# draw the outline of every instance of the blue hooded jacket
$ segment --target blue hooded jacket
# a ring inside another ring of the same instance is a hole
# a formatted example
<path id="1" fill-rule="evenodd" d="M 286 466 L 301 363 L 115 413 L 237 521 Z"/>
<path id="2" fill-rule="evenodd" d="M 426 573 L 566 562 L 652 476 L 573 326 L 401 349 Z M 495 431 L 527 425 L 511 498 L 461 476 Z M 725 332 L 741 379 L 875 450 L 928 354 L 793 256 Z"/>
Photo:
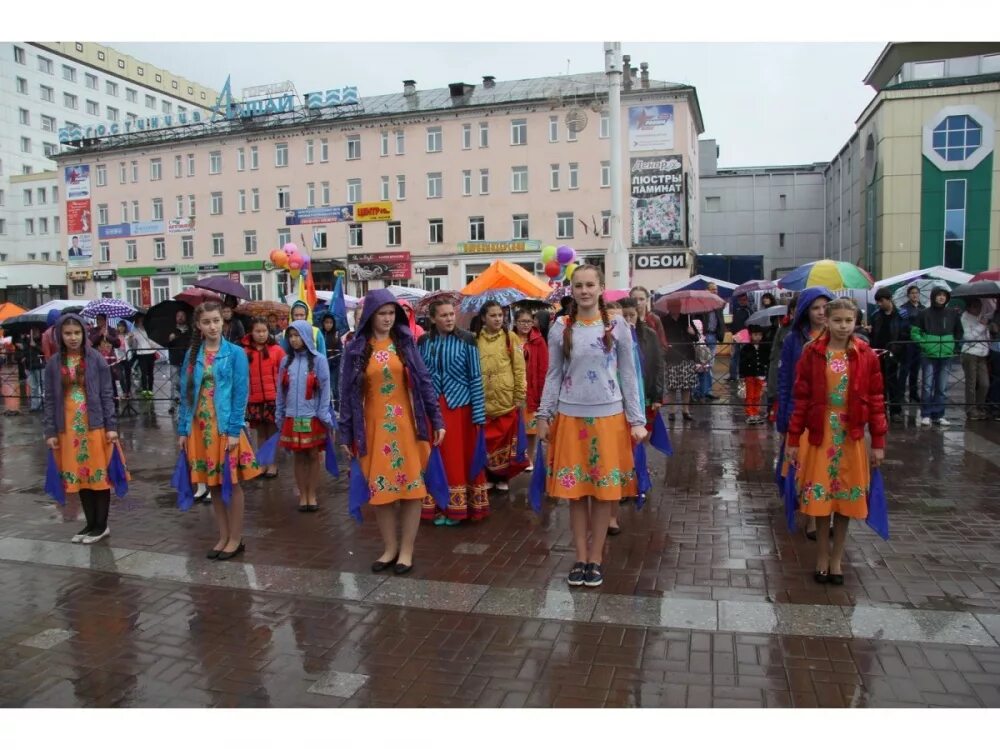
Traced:
<path id="1" fill-rule="evenodd" d="M 213 363 L 213 375 L 215 386 L 214 402 L 217 431 L 229 437 L 239 437 L 244 426 L 245 413 L 249 395 L 249 363 L 243 348 L 223 338 Z M 181 369 L 180 384 L 180 403 L 177 429 L 180 436 L 190 436 L 192 420 L 204 376 L 205 354 L 203 342 L 198 349 L 192 372 L 190 368 L 191 350 L 186 353 Z M 193 397 L 190 403 L 187 397 L 189 377 L 194 379 Z"/>
<path id="2" fill-rule="evenodd" d="M 795 370 L 804 348 L 809 341 L 809 326 L 808 309 L 819 298 L 824 297 L 828 300 L 834 300 L 834 294 L 826 287 L 809 287 L 801 292 L 796 309 L 791 331 L 784 339 L 778 371 L 778 394 L 777 429 L 780 434 L 787 433 L 789 422 L 794 409 L 793 389 L 795 377 Z"/>
<path id="3" fill-rule="evenodd" d="M 325 358 L 327 357 L 325 337 L 321 329 L 311 324 L 307 323 L 311 329 L 314 343 L 319 355 Z M 290 307 L 290 316 L 296 307 L 301 307 L 307 311 L 307 319 L 312 312 L 307 303 L 301 300 L 295 300 Z M 283 336 L 278 342 L 288 355 L 292 351 Z"/>
<path id="4" fill-rule="evenodd" d="M 276 422 L 279 428 L 286 417 L 299 418 L 317 418 L 329 429 L 336 429 L 337 421 L 331 407 L 330 373 L 328 363 L 324 355 L 320 354 L 312 334 L 312 326 L 306 321 L 298 320 L 291 323 L 285 334 L 285 343 L 288 344 L 288 331 L 293 330 L 299 334 L 305 344 L 306 348 L 313 356 L 313 371 L 316 377 L 316 383 L 311 399 L 306 398 L 309 369 L 308 355 L 303 351 L 295 352 L 290 363 L 288 356 L 282 360 L 278 373 L 276 404 Z M 288 375 L 288 386 L 286 391 L 283 385 L 286 371 Z"/>

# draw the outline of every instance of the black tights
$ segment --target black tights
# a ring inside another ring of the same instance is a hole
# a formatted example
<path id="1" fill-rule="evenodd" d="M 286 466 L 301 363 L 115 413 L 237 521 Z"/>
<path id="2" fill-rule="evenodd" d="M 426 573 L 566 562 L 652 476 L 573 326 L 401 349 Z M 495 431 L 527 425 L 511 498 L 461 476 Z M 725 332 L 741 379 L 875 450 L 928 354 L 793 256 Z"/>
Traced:
<path id="1" fill-rule="evenodd" d="M 110 503 L 110 490 L 97 490 L 81 489 L 79 493 L 86 520 L 87 528 L 96 533 L 101 533 L 107 528 Z"/>

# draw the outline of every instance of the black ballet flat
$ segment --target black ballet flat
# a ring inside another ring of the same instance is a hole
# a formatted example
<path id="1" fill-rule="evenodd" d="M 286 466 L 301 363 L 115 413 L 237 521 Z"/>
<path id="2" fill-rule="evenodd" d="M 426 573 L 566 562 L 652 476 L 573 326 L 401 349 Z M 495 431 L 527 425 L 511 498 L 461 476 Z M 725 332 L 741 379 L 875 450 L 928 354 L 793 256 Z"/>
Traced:
<path id="1" fill-rule="evenodd" d="M 245 551 L 245 544 L 241 541 L 238 547 L 234 551 L 230 552 L 221 551 L 218 555 L 216 559 L 220 561 L 228 560 L 233 558 L 241 554 Z"/>
<path id="2" fill-rule="evenodd" d="M 829 581 L 832 585 L 839 586 L 844 585 L 844 578 L 843 574 L 835 574 L 831 573 L 829 576 Z"/>
<path id="3" fill-rule="evenodd" d="M 814 529 L 814 531 L 806 531 L 806 536 L 809 540 L 814 541 L 818 540 L 817 539 L 817 533 Z"/>
<path id="4" fill-rule="evenodd" d="M 611 536 L 615 536 L 621 533 L 622 530 L 620 526 L 615 527 L 608 527 L 607 535 Z"/>
<path id="5" fill-rule="evenodd" d="M 371 564 L 371 571 L 377 573 L 382 572 L 396 564 L 398 558 L 398 554 L 388 561 L 377 560 Z"/>
<path id="6" fill-rule="evenodd" d="M 206 559 L 217 559 L 221 552 L 221 550 L 217 550 L 213 548 L 206 554 Z"/>
<path id="7" fill-rule="evenodd" d="M 824 584 L 830 582 L 831 576 L 825 571 L 815 571 L 814 574 L 814 580 L 820 584 Z"/>
<path id="8" fill-rule="evenodd" d="M 413 565 L 406 565 L 401 563 L 397 563 L 394 567 L 394 573 L 397 575 L 404 575 L 408 573 L 413 569 Z"/>

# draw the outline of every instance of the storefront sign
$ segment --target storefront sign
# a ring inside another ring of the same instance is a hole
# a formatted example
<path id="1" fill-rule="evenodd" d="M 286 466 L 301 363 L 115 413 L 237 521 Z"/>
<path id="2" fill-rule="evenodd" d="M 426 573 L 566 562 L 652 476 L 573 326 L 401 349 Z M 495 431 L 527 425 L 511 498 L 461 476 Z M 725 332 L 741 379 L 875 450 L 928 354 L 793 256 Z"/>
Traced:
<path id="1" fill-rule="evenodd" d="M 634 158 L 630 159 L 631 191 L 630 203 L 632 230 L 632 245 L 636 247 L 679 247 L 685 245 L 685 227 L 683 158 L 680 154 L 650 158 Z"/>
<path id="2" fill-rule="evenodd" d="M 178 218 L 170 219 L 167 223 L 167 232 L 170 234 L 194 232 L 195 226 L 195 217 L 189 217 L 187 218 Z"/>
<path id="3" fill-rule="evenodd" d="M 94 281 L 114 281 L 117 277 L 117 271 L 113 269 L 109 270 L 96 270 L 92 272 L 92 277 Z"/>
<path id="4" fill-rule="evenodd" d="M 672 104 L 662 105 L 630 107 L 629 114 L 628 147 L 631 152 L 669 150 L 674 148 L 674 108 Z"/>
<path id="5" fill-rule="evenodd" d="M 348 271 L 350 279 L 356 281 L 368 281 L 377 279 L 386 280 L 409 280 L 412 274 L 411 254 L 407 252 L 398 252 L 396 253 L 368 254 L 348 255 Z"/>
<path id="6" fill-rule="evenodd" d="M 167 115 L 144 118 L 129 119 L 122 123 L 112 122 L 99 123 L 85 127 L 61 128 L 58 132 L 58 138 L 61 145 L 76 141 L 113 136 L 121 134 L 135 133 L 202 122 L 201 111 L 195 110 L 189 114 L 182 113 L 175 116 Z"/>
<path id="7" fill-rule="evenodd" d="M 78 270 L 76 271 L 69 271 L 67 275 L 69 280 L 74 281 L 87 281 L 91 279 L 91 272 L 84 270 Z"/>
<path id="8" fill-rule="evenodd" d="M 528 252 L 538 252 L 541 248 L 541 242 L 537 240 L 509 240 L 507 241 L 471 241 L 458 243 L 459 251 L 465 254 L 494 254 Z"/>
<path id="9" fill-rule="evenodd" d="M 285 215 L 285 224 L 289 226 L 307 224 L 319 224 L 354 221 L 354 205 L 340 205 L 338 206 L 329 206 L 301 209 L 288 210 Z"/>
<path id="10" fill-rule="evenodd" d="M 636 270 L 653 270 L 662 269 L 683 268 L 687 267 L 687 252 L 678 252 L 676 253 L 640 253 L 633 256 Z"/>
<path id="11" fill-rule="evenodd" d="M 66 198 L 66 226 L 69 237 L 69 245 L 67 250 L 68 266 L 88 266 L 92 264 L 92 239 L 90 181 L 90 165 L 78 165 L 64 167 L 64 194 Z"/>
<path id="12" fill-rule="evenodd" d="M 108 239 L 134 237 L 148 235 L 164 234 L 166 224 L 162 221 L 154 221 L 152 222 L 138 222 L 108 225 L 103 225 L 98 228 L 99 239 Z"/>
<path id="13" fill-rule="evenodd" d="M 354 213 L 355 221 L 360 222 L 392 221 L 392 203 L 389 201 L 379 201 L 381 202 L 359 203 L 354 206 Z"/>

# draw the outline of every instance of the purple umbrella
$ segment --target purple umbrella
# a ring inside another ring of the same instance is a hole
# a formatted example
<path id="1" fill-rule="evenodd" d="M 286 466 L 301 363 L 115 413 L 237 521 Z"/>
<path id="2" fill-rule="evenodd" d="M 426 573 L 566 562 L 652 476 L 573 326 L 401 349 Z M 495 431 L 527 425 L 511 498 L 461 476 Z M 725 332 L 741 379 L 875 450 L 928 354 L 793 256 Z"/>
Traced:
<path id="1" fill-rule="evenodd" d="M 109 298 L 103 298 L 89 301 L 81 313 L 82 316 L 90 319 L 95 319 L 99 314 L 109 318 L 124 319 L 132 318 L 136 313 L 136 308 L 124 300 Z"/>
<path id="2" fill-rule="evenodd" d="M 732 295 L 734 298 L 754 292 L 761 291 L 767 291 L 779 289 L 776 281 L 766 280 L 751 280 L 739 285 L 733 290 Z"/>
<path id="3" fill-rule="evenodd" d="M 249 300 L 251 296 L 249 292 L 244 285 L 231 279 L 227 276 L 213 276 L 200 279 L 193 283 L 193 286 L 204 289 L 216 292 L 220 294 Z"/>

